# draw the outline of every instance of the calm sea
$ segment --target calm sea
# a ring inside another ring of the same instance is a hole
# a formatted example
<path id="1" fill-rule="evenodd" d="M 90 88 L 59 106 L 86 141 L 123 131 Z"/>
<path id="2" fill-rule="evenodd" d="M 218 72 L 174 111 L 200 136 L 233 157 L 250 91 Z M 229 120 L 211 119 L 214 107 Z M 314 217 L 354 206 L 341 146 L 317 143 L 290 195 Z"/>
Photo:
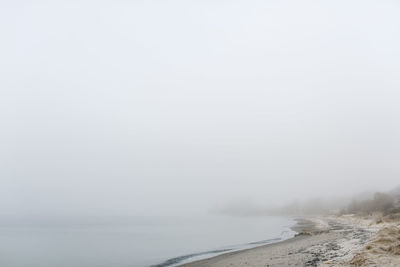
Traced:
<path id="1" fill-rule="evenodd" d="M 68 219 L 64 218 L 52 219 L 22 219 L 16 220 L 4 219 L 0 220 L 0 266 L 15 267 L 134 267 L 157 265 L 162 266 L 173 266 L 177 264 L 213 256 L 225 252 L 257 246 L 278 241 L 292 237 L 295 233 L 289 228 L 296 223 L 291 218 L 277 217 L 236 217 L 218 216 L 214 216 L 183 218 L 157 218 L 153 217 L 139 218 L 112 218 Z"/>

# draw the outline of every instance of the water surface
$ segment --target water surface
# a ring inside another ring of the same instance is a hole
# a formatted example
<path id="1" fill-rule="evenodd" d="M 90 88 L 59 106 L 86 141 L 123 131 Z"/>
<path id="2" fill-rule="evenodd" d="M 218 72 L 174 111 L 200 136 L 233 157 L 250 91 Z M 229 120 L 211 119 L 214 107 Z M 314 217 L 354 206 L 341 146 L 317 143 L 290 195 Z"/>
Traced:
<path id="1" fill-rule="evenodd" d="M 292 219 L 281 217 L 245 217 L 205 216 L 201 217 L 171 218 L 166 217 L 104 218 L 91 218 L 24 220 L 2 220 L 0 226 L 0 266 L 16 267 L 135 267 L 156 265 L 165 266 L 173 266 L 179 263 L 186 262 L 213 256 L 224 252 L 251 247 L 281 240 L 292 236 L 293 232 L 289 229 L 294 223 Z"/>

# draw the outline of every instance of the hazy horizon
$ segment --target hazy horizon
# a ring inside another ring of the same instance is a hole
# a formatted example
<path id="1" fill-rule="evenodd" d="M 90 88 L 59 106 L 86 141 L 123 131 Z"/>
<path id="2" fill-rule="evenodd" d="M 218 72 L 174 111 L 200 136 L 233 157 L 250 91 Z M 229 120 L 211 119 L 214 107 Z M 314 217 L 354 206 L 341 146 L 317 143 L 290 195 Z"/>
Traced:
<path id="1" fill-rule="evenodd" d="M 200 214 L 237 203 L 261 206 L 281 205 L 300 199 L 348 196 L 366 191 L 387 191 L 399 185 L 400 127 L 400 4 L 395 1 L 200 1 L 32 1 L 3 1 L 0 5 L 1 38 L 0 47 L 0 145 L 0 215 L 127 215 Z"/>

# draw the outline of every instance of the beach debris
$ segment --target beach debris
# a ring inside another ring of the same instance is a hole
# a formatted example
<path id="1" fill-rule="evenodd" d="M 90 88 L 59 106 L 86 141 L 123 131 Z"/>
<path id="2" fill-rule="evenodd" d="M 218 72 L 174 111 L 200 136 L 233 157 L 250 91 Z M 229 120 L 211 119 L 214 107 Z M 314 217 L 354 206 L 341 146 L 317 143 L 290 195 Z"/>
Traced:
<path id="1" fill-rule="evenodd" d="M 304 230 L 294 235 L 297 237 L 297 236 L 308 235 L 312 235 L 312 232 L 309 230 Z"/>

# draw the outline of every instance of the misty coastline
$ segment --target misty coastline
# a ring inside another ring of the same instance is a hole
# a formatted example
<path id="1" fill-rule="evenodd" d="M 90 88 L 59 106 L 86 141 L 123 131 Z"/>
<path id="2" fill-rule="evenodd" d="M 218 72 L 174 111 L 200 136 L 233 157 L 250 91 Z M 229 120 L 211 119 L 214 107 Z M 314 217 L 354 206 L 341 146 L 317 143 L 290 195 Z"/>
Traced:
<path id="1" fill-rule="evenodd" d="M 352 267 L 400 267 L 400 1 L 354 0 L 315 1 L 311 0 L 242 0 L 228 1 L 174 0 L 57 1 L 0 0 L 0 267 L 169 267 L 181 265 L 191 267 L 279 267 L 283 266 Z"/>
<path id="2" fill-rule="evenodd" d="M 211 258 L 180 265 L 190 267 L 211 266 L 215 267 L 230 266 L 240 266 L 244 264 L 250 266 L 379 266 L 400 266 L 400 249 L 400 186 L 385 193 L 378 192 L 365 194 L 359 194 L 346 202 L 342 202 L 333 209 L 331 205 L 325 206 L 321 203 L 317 203 L 317 208 L 309 209 L 309 201 L 284 207 L 283 212 L 290 210 L 302 211 L 303 215 L 294 217 L 297 223 L 290 228 L 297 232 L 293 237 L 286 240 L 245 250 L 225 253 Z"/>

